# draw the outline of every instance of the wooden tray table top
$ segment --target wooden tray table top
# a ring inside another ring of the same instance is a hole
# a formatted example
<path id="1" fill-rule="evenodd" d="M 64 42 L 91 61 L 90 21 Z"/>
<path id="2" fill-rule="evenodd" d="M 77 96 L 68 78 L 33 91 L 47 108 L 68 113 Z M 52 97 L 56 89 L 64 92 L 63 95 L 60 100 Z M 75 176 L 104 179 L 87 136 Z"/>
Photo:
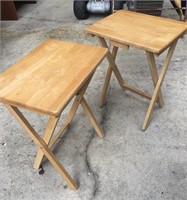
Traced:
<path id="1" fill-rule="evenodd" d="M 131 46 L 132 46 L 158 54 L 162 53 L 163 51 L 171 45 L 171 43 L 179 38 L 184 34 L 187 29 L 187 23 L 165 18 L 158 17 L 124 10 L 121 10 L 97 22 L 90 26 L 86 29 L 88 33 L 98 36 L 104 37 L 117 42 Z"/>
<path id="2" fill-rule="evenodd" d="M 48 40 L 24 57 L 6 71 L 0 75 L 0 101 L 10 104 L 46 114 L 54 115 L 58 115 L 61 111 L 74 96 L 92 74 L 105 55 L 108 50 L 103 48 L 61 41 L 53 40 Z"/>

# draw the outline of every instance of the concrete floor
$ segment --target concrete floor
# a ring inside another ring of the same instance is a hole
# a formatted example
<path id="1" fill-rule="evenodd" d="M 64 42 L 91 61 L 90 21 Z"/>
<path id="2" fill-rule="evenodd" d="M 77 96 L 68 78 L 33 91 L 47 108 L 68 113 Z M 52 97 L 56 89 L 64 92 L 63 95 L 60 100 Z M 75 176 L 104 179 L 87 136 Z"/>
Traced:
<path id="1" fill-rule="evenodd" d="M 44 162 L 43 166 L 45 173 L 40 176 L 32 167 L 37 150 L 34 144 L 16 121 L 12 117 L 2 104 L 0 104 L 0 199 L 5 200 L 41 200 L 45 199 L 50 200 L 166 200 L 187 200 L 187 87 L 187 34 L 178 43 L 163 85 L 162 90 L 165 102 L 165 106 L 160 110 L 156 104 L 150 125 L 144 133 L 140 130 L 148 105 L 149 101 L 130 92 L 121 90 L 115 78 L 112 79 L 106 105 L 102 110 L 97 106 L 102 87 L 107 63 L 105 62 L 98 68 L 87 91 L 86 96 L 90 105 L 106 134 L 105 138 L 101 139 L 97 137 L 82 108 L 79 109 L 70 127 L 66 132 L 66 136 L 60 139 L 54 149 L 54 153 L 79 185 L 79 189 L 75 191 L 71 190 L 63 179 L 54 169 L 49 162 Z M 18 14 L 20 19 L 16 21 L 7 21 L 1 22 L 1 65 L 0 72 L 2 72 L 45 40 L 51 38 L 89 44 L 97 45 L 96 39 L 86 35 L 84 31 L 87 26 L 104 17 L 102 16 L 91 16 L 88 20 L 79 21 L 74 17 L 72 9 L 72 1 L 62 0 L 43 0 L 34 5 L 30 4 L 19 7 Z M 145 90 L 151 92 L 153 88 L 151 79 L 144 52 L 131 47 L 128 51 L 120 50 L 117 60 L 119 67 L 127 82 Z M 47 118 L 39 115 L 23 111 L 38 132 L 43 133 Z M 174 10 L 164 10 L 162 16 L 170 18 L 179 19 Z M 66 109 L 57 128 L 61 126 L 69 109 Z M 164 54 L 157 59 L 159 68 L 163 62 Z M 165 7 L 172 7 L 166 0 Z"/>

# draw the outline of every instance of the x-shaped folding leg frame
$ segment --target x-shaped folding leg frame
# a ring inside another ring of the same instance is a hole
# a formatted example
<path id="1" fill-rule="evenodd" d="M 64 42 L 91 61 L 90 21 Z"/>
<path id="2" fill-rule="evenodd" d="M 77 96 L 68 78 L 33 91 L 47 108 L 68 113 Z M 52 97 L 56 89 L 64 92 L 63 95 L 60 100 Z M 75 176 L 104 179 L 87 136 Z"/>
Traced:
<path id="1" fill-rule="evenodd" d="M 84 94 L 86 90 L 91 79 L 90 77 L 89 79 L 80 90 L 76 95 L 72 106 L 66 120 L 64 125 L 59 131 L 53 138 L 51 141 L 51 139 L 54 132 L 60 116 L 49 116 L 49 120 L 46 129 L 46 130 L 44 135 L 42 139 L 39 135 L 30 124 L 17 107 L 11 105 L 5 104 L 5 105 L 8 109 L 14 116 L 20 124 L 25 130 L 38 147 L 39 149 L 38 153 L 35 160 L 34 166 L 37 170 L 40 166 L 43 158 L 45 155 L 47 158 L 56 169 L 62 176 L 70 187 L 73 189 L 77 189 L 78 185 L 76 184 L 68 173 L 63 166 L 51 151 L 51 148 L 54 144 L 71 122 L 78 108 L 78 107 L 80 103 L 85 112 L 88 116 L 99 137 L 103 137 L 104 133 L 98 123 L 96 119 L 90 109 L 84 97 Z"/>
<path id="2" fill-rule="evenodd" d="M 114 45 L 111 53 L 110 50 L 107 56 L 107 57 L 109 64 L 105 79 L 105 80 L 102 93 L 100 99 L 99 106 L 102 107 L 104 106 L 111 76 L 113 71 L 122 89 L 127 89 L 151 100 L 142 126 L 142 130 L 146 129 L 150 120 L 151 114 L 152 114 L 154 105 L 156 101 L 157 101 L 160 107 L 163 107 L 164 104 L 161 90 L 161 86 L 163 81 L 175 48 L 177 41 L 174 42 L 174 43 L 170 45 L 168 52 L 164 61 L 163 66 L 159 75 L 158 74 L 156 65 L 155 60 L 154 53 L 146 51 L 146 53 L 150 70 L 154 86 L 154 90 L 152 95 L 146 93 L 136 88 L 125 83 L 119 71 L 115 62 L 116 57 L 117 55 L 118 47 L 122 47 L 123 44 L 117 44 L 115 47 Z M 107 44 L 105 39 L 101 37 L 98 37 L 101 46 L 109 49 L 109 47 Z"/>

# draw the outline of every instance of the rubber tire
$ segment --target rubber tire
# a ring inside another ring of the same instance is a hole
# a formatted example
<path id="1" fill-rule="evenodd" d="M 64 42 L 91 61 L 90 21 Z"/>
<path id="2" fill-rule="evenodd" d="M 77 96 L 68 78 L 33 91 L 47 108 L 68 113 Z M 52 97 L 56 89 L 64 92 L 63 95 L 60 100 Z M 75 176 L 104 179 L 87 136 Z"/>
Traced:
<path id="1" fill-rule="evenodd" d="M 74 14 L 77 19 L 82 20 L 87 19 L 89 16 L 89 12 L 87 10 L 87 5 L 88 1 L 80 1 L 74 0 L 73 6 Z"/>

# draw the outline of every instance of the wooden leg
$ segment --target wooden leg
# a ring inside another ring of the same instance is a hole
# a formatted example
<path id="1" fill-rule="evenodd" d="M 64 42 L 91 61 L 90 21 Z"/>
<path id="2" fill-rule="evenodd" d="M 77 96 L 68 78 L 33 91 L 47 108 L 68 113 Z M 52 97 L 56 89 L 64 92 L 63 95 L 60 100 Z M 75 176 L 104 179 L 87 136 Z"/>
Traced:
<path id="1" fill-rule="evenodd" d="M 119 71 L 112 55 L 110 52 L 110 50 L 106 56 L 109 63 L 119 83 L 122 89 L 123 89 L 123 86 L 124 82 L 120 72 Z M 110 49 L 109 48 L 104 38 L 98 37 L 101 45 L 102 47 L 106 48 Z"/>
<path id="2" fill-rule="evenodd" d="M 99 124 L 93 114 L 86 101 L 84 97 L 83 96 L 81 103 L 81 104 L 83 108 L 90 120 L 97 133 L 99 137 L 104 137 L 104 133 L 101 128 Z"/>
<path id="3" fill-rule="evenodd" d="M 118 47 L 113 47 L 112 53 L 110 53 L 110 50 L 106 56 L 109 63 L 109 67 L 107 73 L 104 86 L 103 89 L 103 90 L 100 100 L 99 106 L 102 107 L 103 107 L 103 106 L 105 102 L 107 92 L 109 84 L 112 71 L 113 71 L 122 89 L 124 89 L 123 84 L 124 86 L 124 81 L 119 71 L 115 62 L 115 60 L 117 53 Z M 100 43 L 101 46 L 109 49 L 109 48 L 104 38 L 98 37 L 98 39 Z"/>
<path id="4" fill-rule="evenodd" d="M 143 123 L 142 130 L 145 130 L 146 129 L 150 119 L 153 109 L 153 107 L 154 105 L 160 90 L 160 88 L 164 79 L 165 75 L 169 65 L 171 59 L 177 43 L 177 41 L 171 45 L 169 49 L 165 60 L 162 68 L 157 82 L 153 93 L 152 98 L 149 105 L 145 118 Z"/>
<path id="5" fill-rule="evenodd" d="M 59 117 L 50 117 L 48 123 L 48 125 L 47 125 L 45 133 L 43 137 L 44 142 L 48 145 L 50 141 L 55 129 L 59 119 Z M 34 167 L 35 169 L 39 169 L 44 155 L 42 150 L 39 149 L 34 163 Z"/>
<path id="6" fill-rule="evenodd" d="M 56 125 L 58 121 L 57 119 L 54 129 L 51 132 L 50 130 L 48 135 L 48 133 L 46 133 L 44 138 L 42 139 L 45 141 L 49 148 L 51 148 L 62 134 L 64 131 L 68 126 L 71 122 L 83 98 L 83 96 L 87 88 L 92 77 L 91 77 L 81 89 L 77 94 L 72 106 L 67 117 L 65 122 L 63 126 L 55 135 L 51 142 L 50 143 L 51 136 L 52 136 L 55 129 Z M 38 169 L 41 163 L 42 159 L 44 155 L 41 151 L 40 153 L 40 158 L 39 156 L 36 158 L 34 168 Z M 104 134 L 101 128 L 95 128 L 96 126 L 94 124 L 94 127 L 100 138 L 104 136 Z M 88 105 L 83 103 L 84 108 L 88 108 L 89 108 Z M 50 120 L 49 123 L 49 127 L 53 128 L 52 127 L 50 124 L 56 119 L 52 119 L 54 120 L 50 123 Z M 97 121 L 96 120 L 93 115 L 90 114 L 95 121 Z M 90 111 L 87 109 L 88 111 L 87 113 Z M 93 121 L 92 119 L 91 123 Z M 99 127 L 99 125 L 97 126 Z M 87 106 L 84 106 L 85 105 Z M 58 118 L 59 120 L 59 117 Z"/>
<path id="7" fill-rule="evenodd" d="M 18 109 L 18 108 L 5 104 L 7 105 L 5 105 L 8 109 L 13 115 L 24 129 L 35 143 L 43 152 L 44 154 L 48 159 L 54 167 L 63 177 L 67 183 L 71 188 L 75 190 L 78 188 L 77 184 L 76 184 L 68 173 L 63 166 L 59 161 L 54 155 L 49 148 L 42 138 L 38 135 L 34 129 L 27 120 Z"/>
<path id="8" fill-rule="evenodd" d="M 82 99 L 82 95 L 84 94 L 79 94 L 81 95 L 77 95 L 71 108 L 69 113 L 63 126 L 54 137 L 50 143 L 50 141 L 55 129 L 57 123 L 59 119 L 59 117 L 51 117 L 48 123 L 48 124 L 45 135 L 44 135 L 43 139 L 48 146 L 50 148 L 51 148 L 62 134 L 64 131 L 68 126 L 71 122 L 75 114 Z M 34 167 L 35 169 L 39 169 L 40 166 L 43 158 L 44 156 L 43 152 L 40 150 L 39 150 L 34 163 Z"/>
<path id="9" fill-rule="evenodd" d="M 149 52 L 146 51 L 148 62 L 150 69 L 151 74 L 154 86 L 156 86 L 158 79 L 157 66 L 156 68 L 155 58 L 153 53 Z M 161 91 L 161 88 L 158 93 L 158 103 L 161 108 L 163 107 L 164 103 Z"/>
<path id="10" fill-rule="evenodd" d="M 107 71 L 104 84 L 103 89 L 103 91 L 100 98 L 99 105 L 101 107 L 103 107 L 105 103 L 106 99 L 107 92 L 108 90 L 109 84 L 111 77 L 112 73 L 112 69 L 111 65 L 109 65 Z M 117 55 L 118 47 L 113 46 L 112 55 L 114 60 L 115 60 Z"/>
<path id="11" fill-rule="evenodd" d="M 103 87 L 102 93 L 100 97 L 99 103 L 99 107 L 101 107 L 102 108 L 106 102 L 106 98 L 109 86 L 109 83 L 111 78 L 112 72 L 112 68 L 109 66 L 107 70 L 107 71 Z"/>
<path id="12" fill-rule="evenodd" d="M 84 94 L 91 80 L 93 75 L 92 75 L 81 89 L 77 94 L 71 109 L 68 115 L 67 120 L 69 124 L 72 120 L 78 108 L 78 107 L 80 104 L 82 100 Z"/>
<path id="13" fill-rule="evenodd" d="M 49 144 L 49 148 L 51 148 L 62 134 L 63 132 L 68 126 L 71 122 L 81 102 L 84 94 L 87 88 L 92 77 L 91 77 L 81 89 L 77 94 L 72 106 L 67 117 L 65 122 L 63 126 L 59 131 L 54 137 L 52 141 Z"/>
<path id="14" fill-rule="evenodd" d="M 104 134 L 98 123 L 92 113 L 85 100 L 83 96 L 86 90 L 91 79 L 91 77 L 86 84 L 84 86 L 78 93 L 75 99 L 68 115 L 64 124 L 64 125 L 54 137 L 52 141 L 48 145 L 50 149 L 53 146 L 57 140 L 62 134 L 63 132 L 68 126 L 71 122 L 79 106 L 81 102 L 81 104 L 84 110 L 90 119 L 90 120 L 96 131 L 99 137 L 103 137 L 104 135 Z"/>
<path id="15" fill-rule="evenodd" d="M 182 0 L 174 0 L 176 6 L 178 7 L 179 11 L 179 16 L 181 21 L 185 20 L 184 19 L 184 16 L 182 10 L 181 6 L 182 8 L 181 1 Z"/>
<path id="16" fill-rule="evenodd" d="M 114 71 L 114 73 L 120 85 L 123 90 L 126 89 L 131 91 L 146 98 L 150 99 L 153 97 L 149 94 L 145 93 L 145 92 L 138 89 L 124 82 L 124 81 L 115 63 L 115 59 L 117 54 L 118 47 L 114 46 L 112 53 L 111 55 L 110 51 L 107 57 L 107 58 L 110 64 L 109 66 L 105 80 L 105 81 L 102 94 L 100 98 L 100 101 L 99 106 L 102 107 L 104 106 L 105 101 L 109 84 L 112 71 Z M 104 38 L 100 38 L 100 37 L 98 38 L 101 46 L 107 48 L 109 48 Z"/>
<path id="17" fill-rule="evenodd" d="M 59 131 L 54 137 L 50 143 L 49 144 L 49 148 L 51 148 L 62 134 L 64 131 L 68 126 L 71 122 L 78 108 L 78 106 L 79 106 L 82 99 L 83 98 L 79 96 L 81 95 L 77 95 L 71 108 L 69 113 L 63 126 Z"/>
<path id="18" fill-rule="evenodd" d="M 50 141 L 55 129 L 57 122 L 58 124 L 59 117 L 51 117 L 48 124 L 45 135 L 44 135 L 43 139 L 48 146 L 50 148 L 51 148 L 62 134 L 63 132 L 68 126 L 71 122 L 80 104 L 81 103 L 90 120 L 96 131 L 99 137 L 103 137 L 104 135 L 104 134 L 98 123 L 95 118 L 90 109 L 83 96 L 87 88 L 92 77 L 91 77 L 81 89 L 77 94 L 69 113 L 63 126 L 54 137 L 50 143 Z M 44 156 L 43 152 L 40 149 L 35 160 L 34 168 L 38 169 Z"/>

